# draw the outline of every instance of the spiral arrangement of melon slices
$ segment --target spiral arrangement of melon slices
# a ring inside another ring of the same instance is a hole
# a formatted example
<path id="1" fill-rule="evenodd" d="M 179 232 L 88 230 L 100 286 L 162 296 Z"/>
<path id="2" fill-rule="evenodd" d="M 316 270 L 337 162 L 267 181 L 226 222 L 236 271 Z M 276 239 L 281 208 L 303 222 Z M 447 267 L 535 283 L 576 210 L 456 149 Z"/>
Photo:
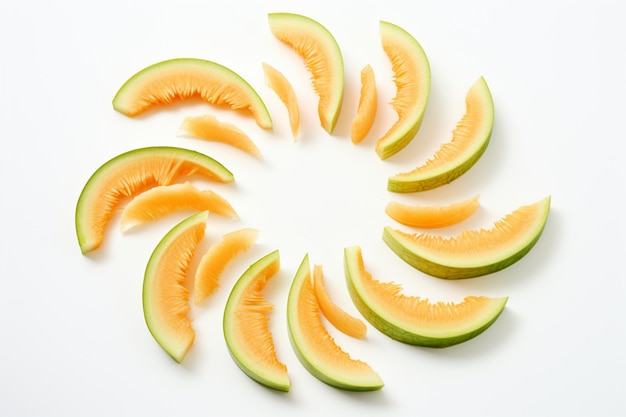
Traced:
<path id="1" fill-rule="evenodd" d="M 197 96 L 211 103 L 249 111 L 262 129 L 272 129 L 272 120 L 263 101 L 249 83 L 227 67 L 205 60 L 182 58 L 154 64 L 131 76 L 112 101 L 116 110 L 132 118 L 152 106 Z M 80 196 L 76 211 L 77 235 L 83 254 L 97 249 L 105 238 L 102 232 L 92 239 L 85 230 L 90 226 L 104 230 L 120 198 L 135 197 L 147 189 L 170 186 L 178 179 L 200 173 L 213 180 L 229 183 L 235 179 L 231 172 L 213 158 L 182 148 L 154 147 L 159 153 L 175 152 L 181 161 L 164 169 L 165 161 L 153 168 L 161 173 L 148 174 L 149 180 L 142 184 L 108 183 L 104 189 L 97 181 L 112 169 L 122 173 L 129 159 L 148 155 L 150 148 L 132 150 L 111 159 L 94 172 Z M 424 166 L 389 178 L 389 190 L 395 192 L 417 192 L 438 187 L 456 179 L 472 167 L 484 152 L 490 139 L 493 122 L 493 100 L 484 78 L 480 77 L 468 92 L 466 116 L 459 122 L 451 142 L 443 145 Z M 384 240 L 402 259 L 428 274 L 442 278 L 465 278 L 483 275 L 505 268 L 523 257 L 533 246 L 541 234 L 549 212 L 549 197 L 534 205 L 520 208 L 501 221 L 507 223 L 524 222 L 523 215 L 535 215 L 535 222 L 521 232 L 522 226 L 501 232 L 523 235 L 505 259 L 491 258 L 489 267 L 465 265 L 462 258 L 449 264 L 438 255 L 436 245 L 470 245 L 472 239 L 482 238 L 483 231 L 470 231 L 456 238 L 445 240 L 429 234 L 412 235 L 389 227 L 385 228 Z M 405 30 L 389 22 L 380 22 L 381 39 L 396 75 L 397 94 L 391 104 L 398 114 L 398 120 L 376 144 L 376 151 L 383 160 L 402 150 L 417 135 L 428 99 L 430 88 L 430 66 L 422 46 Z M 330 135 L 338 118 L 343 98 L 343 61 L 339 47 L 328 30 L 313 19 L 289 13 L 269 13 L 270 27 L 276 38 L 292 47 L 303 59 L 313 78 L 313 86 L 320 98 L 318 110 L 321 125 Z M 423 300 L 400 295 L 396 284 L 367 284 L 368 274 L 363 265 L 360 248 L 352 247 L 345 251 L 347 282 L 353 301 L 365 318 L 390 337 L 408 343 L 440 347 L 465 341 L 484 331 L 501 313 L 508 298 L 494 299 L 476 298 L 490 306 L 489 320 L 476 329 L 451 337 L 413 333 L 384 318 L 373 296 L 364 295 L 377 285 L 411 301 L 402 303 L 424 305 Z M 441 228 L 467 219 L 479 207 L 477 197 L 448 206 L 434 207 L 408 206 L 390 201 L 386 211 L 391 218 L 409 227 Z M 247 135 L 235 126 L 219 122 L 212 116 L 184 119 L 179 133 L 209 140 L 223 141 L 259 157 L 260 151 Z M 375 116 L 376 102 L 375 78 L 371 66 L 367 65 L 361 73 L 362 87 L 358 111 L 352 126 L 352 141 L 356 146 L 367 135 Z M 278 70 L 263 63 L 267 82 L 289 109 L 292 135 L 297 138 L 299 118 L 295 90 Z M 203 81 L 209 84 L 208 90 L 185 84 L 182 94 L 153 94 L 151 76 L 162 82 L 174 82 L 164 70 L 179 65 L 192 80 L 194 71 L 203 72 Z M 207 206 L 171 207 L 192 209 L 199 212 L 175 226 L 155 249 L 155 254 L 164 252 L 173 241 L 188 231 L 183 228 L 192 226 L 196 229 L 190 251 L 204 235 Z M 296 350 L 304 366 L 323 381 L 339 388 L 361 390 L 382 388 L 382 381 L 364 364 L 365 371 L 374 382 L 367 384 L 330 378 L 310 360 L 314 355 L 304 347 Z M 189 306 L 184 306 L 176 319 L 185 323 L 186 333 L 184 344 L 167 348 L 153 331 L 156 339 L 173 358 L 180 363 L 193 342 L 193 334 L 187 314 Z M 289 383 L 281 375 L 281 383 L 270 383 L 240 363 L 247 374 L 274 389 L 289 390 Z M 297 275 L 298 291 L 311 281 L 307 255 Z M 249 239 L 239 245 L 241 252 L 250 246 L 259 231 L 248 229 L 239 231 Z M 227 83 L 239 92 L 235 97 L 219 96 L 220 83 Z M 195 301 L 198 305 L 217 285 L 219 270 L 214 273 L 213 281 Z M 149 302 L 146 306 L 148 327 L 153 320 L 169 323 L 169 318 L 155 317 Z M 222 215 L 236 217 L 234 209 L 221 199 Z M 102 214 L 93 215 L 100 209 L 89 203 L 90 198 L 106 202 Z M 317 296 L 329 310 L 333 305 L 320 288 Z M 180 275 L 188 265 L 178 265 L 176 291 L 181 293 Z M 323 60 L 316 59 L 307 48 L 324 49 Z M 480 126 L 470 125 L 480 111 L 484 112 Z M 201 192 L 186 184 L 185 191 L 199 197 Z M 158 260 L 154 255 L 148 263 L 146 275 Z M 137 99 L 142 93 L 154 98 L 153 102 Z M 357 328 L 356 337 L 363 337 L 365 331 L 353 323 Z M 469 142 L 466 137 L 477 134 L 480 140 Z M 297 318 L 296 307 L 290 307 L 289 315 Z M 292 305 L 300 296 L 299 292 L 289 298 Z M 216 196 L 211 196 L 207 204 L 216 204 Z M 359 319 L 344 316 L 346 322 Z M 218 75 L 213 80 L 210 71 Z"/>

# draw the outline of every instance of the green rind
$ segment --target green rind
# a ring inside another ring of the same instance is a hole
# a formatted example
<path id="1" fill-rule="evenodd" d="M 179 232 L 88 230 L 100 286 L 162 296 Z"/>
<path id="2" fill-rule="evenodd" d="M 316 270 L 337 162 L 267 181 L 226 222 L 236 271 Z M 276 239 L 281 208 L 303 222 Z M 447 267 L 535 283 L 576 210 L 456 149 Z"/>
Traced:
<path id="1" fill-rule="evenodd" d="M 235 180 L 231 171 L 214 159 L 202 153 L 179 147 L 157 146 L 131 150 L 118 155 L 101 165 L 90 177 L 84 186 L 78 199 L 75 214 L 75 226 L 81 253 L 86 254 L 96 249 L 101 245 L 103 237 L 92 235 L 93 225 L 90 221 L 92 212 L 101 209 L 105 200 L 104 195 L 111 192 L 111 188 L 103 189 L 102 184 L 109 182 L 107 178 L 115 172 L 138 163 L 143 159 L 148 159 L 152 157 L 165 155 L 191 162 L 199 168 L 213 173 L 217 181 L 229 183 Z M 142 184 L 134 183 L 115 184 L 123 188 L 125 193 L 120 196 L 130 196 L 142 190 Z M 171 178 L 166 181 L 157 182 L 153 185 L 168 185 L 177 178 Z"/>
<path id="2" fill-rule="evenodd" d="M 248 267 L 235 284 L 232 289 L 225 306 L 223 318 L 223 332 L 226 343 L 232 358 L 240 369 L 253 380 L 267 387 L 277 390 L 286 392 L 290 390 L 290 381 L 281 375 L 276 375 L 269 371 L 261 367 L 246 355 L 245 348 L 240 345 L 231 328 L 235 310 L 243 293 L 248 286 L 258 275 L 271 268 L 280 262 L 280 255 L 278 249 L 261 258 Z"/>
<path id="3" fill-rule="evenodd" d="M 153 64 L 139 71 L 128 79 L 117 92 L 112 102 L 114 109 L 123 114 L 132 117 L 148 109 L 150 101 L 148 96 L 145 106 L 138 111 L 133 111 L 133 101 L 142 100 L 137 95 L 141 85 L 147 82 L 152 78 L 157 79 L 169 72 L 185 73 L 194 70 L 200 70 L 208 76 L 212 74 L 218 74 L 232 80 L 232 84 L 243 88 L 253 103 L 248 109 L 254 116 L 258 125 L 264 129 L 272 129 L 272 120 L 266 105 L 256 91 L 247 81 L 234 71 L 222 65 L 212 61 L 195 58 L 175 58 Z M 189 91 L 195 88 L 204 88 L 204 85 L 195 86 L 183 85 L 169 85 L 165 93 L 181 94 L 180 98 L 186 98 L 194 95 Z M 228 96 L 223 96 L 223 101 L 230 104 Z M 242 108 L 234 105 L 233 110 Z M 219 89 L 225 89 L 222 84 Z M 174 95 L 169 96 L 173 99 Z"/>
<path id="4" fill-rule="evenodd" d="M 178 341 L 170 339 L 161 327 L 155 318 L 154 313 L 155 306 L 152 304 L 155 300 L 152 294 L 152 290 L 155 280 L 156 270 L 162 257 L 170 248 L 171 244 L 181 236 L 185 232 L 199 224 L 207 222 L 208 216 L 208 211 L 203 211 L 190 216 L 180 222 L 171 229 L 166 234 L 157 245 L 150 257 L 145 270 L 142 293 L 142 302 L 145 321 L 150 332 L 159 345 L 177 362 L 181 363 L 189 349 L 191 345 L 178 343 Z"/>
<path id="5" fill-rule="evenodd" d="M 496 272 L 506 268 L 523 258 L 533 247 L 541 236 L 548 218 L 550 207 L 550 197 L 547 197 L 543 202 L 541 215 L 537 217 L 536 223 L 533 227 L 534 231 L 527 240 L 516 242 L 517 249 L 511 252 L 510 246 L 503 248 L 496 254 L 489 256 L 476 256 L 473 263 L 459 261 L 457 257 L 451 255 L 445 260 L 434 260 L 421 250 L 419 246 L 414 245 L 402 236 L 396 230 L 389 226 L 385 226 L 382 237 L 384 242 L 402 259 L 410 265 L 419 270 L 432 276 L 445 279 L 463 279 L 481 276 Z"/>
<path id="6" fill-rule="evenodd" d="M 361 284 L 362 278 L 358 267 L 361 254 L 359 246 L 344 248 L 344 263 L 347 286 L 351 297 L 355 305 L 367 321 L 384 334 L 395 340 L 408 344 L 426 347 L 441 348 L 452 346 L 467 341 L 481 334 L 495 322 L 501 314 L 508 300 L 508 297 L 489 299 L 494 303 L 488 315 L 474 317 L 473 325 L 464 329 L 444 329 L 436 334 L 431 334 L 426 330 L 409 329 L 403 326 L 400 320 L 385 310 L 385 306 L 377 305 L 369 300 Z"/>
<path id="7" fill-rule="evenodd" d="M 301 363 L 310 374 L 330 386 L 341 389 L 351 391 L 367 391 L 380 390 L 384 385 L 383 381 L 372 371 L 373 374 L 368 381 L 362 380 L 356 380 L 353 375 L 341 373 L 328 366 L 323 366 L 323 358 L 320 358 L 313 349 L 308 348 L 304 340 L 299 334 L 308 331 L 305 329 L 299 329 L 297 316 L 298 310 L 298 301 L 302 286 L 307 279 L 311 279 L 310 274 L 310 265 L 307 253 L 302 261 L 297 271 L 290 288 L 287 305 L 287 316 L 289 335 L 295 353 Z M 327 369 L 326 373 L 323 368 Z"/>

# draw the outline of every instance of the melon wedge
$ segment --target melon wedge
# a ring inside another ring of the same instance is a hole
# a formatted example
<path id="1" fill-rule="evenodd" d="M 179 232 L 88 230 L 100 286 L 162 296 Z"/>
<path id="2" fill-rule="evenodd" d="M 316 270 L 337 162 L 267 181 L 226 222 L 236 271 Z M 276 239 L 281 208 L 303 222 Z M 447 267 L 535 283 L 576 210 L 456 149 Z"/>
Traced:
<path id="1" fill-rule="evenodd" d="M 268 280 L 272 278 L 278 271 L 280 267 L 279 251 L 274 251 L 263 257 L 250 266 L 241 276 L 235 284 L 226 303 L 223 321 L 223 328 L 225 340 L 232 357 L 241 370 L 251 378 L 262 385 L 281 391 L 290 391 L 290 382 L 286 366 L 278 359 L 269 325 L 268 314 L 274 307 L 266 301 L 262 292 Z"/>
<path id="2" fill-rule="evenodd" d="M 388 178 L 388 190 L 394 192 L 413 192 L 429 190 L 447 184 L 461 176 L 475 164 L 485 151 L 490 140 L 494 122 L 494 106 L 492 96 L 484 77 L 480 77 L 469 89 L 466 96 L 466 112 L 453 132 L 451 140 L 441 146 L 427 162 L 411 171 L 395 175 Z"/>
<path id="3" fill-rule="evenodd" d="M 291 84 L 285 76 L 279 71 L 268 64 L 262 63 L 263 67 L 266 83 L 270 88 L 274 90 L 278 97 L 283 102 L 287 109 L 289 117 L 290 126 L 294 140 L 297 140 L 300 122 L 300 112 L 296 94 Z"/>
<path id="4" fill-rule="evenodd" d="M 78 240 L 82 253 L 85 254 L 99 248 L 103 242 L 106 227 L 120 201 L 125 198 L 134 196 L 152 187 L 173 184 L 178 178 L 196 176 L 216 182 L 227 183 L 234 181 L 234 175 L 216 160 L 204 154 L 183 148 L 163 147 L 140 148 L 123 153 L 111 159 L 99 167 L 87 181 L 79 197 L 76 208 L 75 223 Z"/>
<path id="5" fill-rule="evenodd" d="M 366 65 L 361 71 L 361 85 L 360 96 L 356 116 L 352 123 L 351 130 L 351 141 L 355 144 L 360 143 L 366 136 L 369 132 L 376 116 L 378 103 L 376 85 L 374 71 L 370 65 Z"/>
<path id="6" fill-rule="evenodd" d="M 211 61 L 193 58 L 177 58 L 156 63 L 141 70 L 128 79 L 120 88 L 113 99 L 113 108 L 126 116 L 134 117 L 156 106 L 167 104 L 191 98 L 198 98 L 210 104 L 243 111 L 252 115 L 259 126 L 265 129 L 272 129 L 272 121 L 269 113 L 263 101 L 251 85 L 235 72 L 224 66 Z"/>
<path id="7" fill-rule="evenodd" d="M 408 226 L 422 228 L 437 228 L 450 226 L 458 223 L 470 217 L 479 207 L 479 196 L 477 195 L 468 199 L 445 206 L 410 205 L 392 201 L 387 204 L 385 211 L 391 218 L 398 222 Z"/>
<path id="8" fill-rule="evenodd" d="M 412 35 L 398 26 L 388 22 L 380 21 L 380 33 L 383 49 L 390 60 L 397 92 L 391 103 L 392 107 L 398 115 L 398 119 L 376 143 L 376 152 L 381 159 L 386 159 L 400 151 L 410 143 L 416 135 L 421 125 L 430 93 L 431 78 L 430 65 L 427 57 L 422 47 Z"/>
<path id="9" fill-rule="evenodd" d="M 344 89 L 344 67 L 342 53 L 334 37 L 322 24 L 306 16 L 290 13 L 269 13 L 268 18 L 271 31 L 276 38 L 289 46 L 300 56 L 304 59 L 304 63 L 311 76 L 314 90 L 319 97 L 318 112 L 321 125 L 330 135 L 335 127 L 342 105 Z"/>
<path id="10" fill-rule="evenodd" d="M 189 293 L 185 285 L 186 274 L 198 243 L 204 236 L 208 212 L 204 211 L 191 216 L 177 224 L 166 234 L 153 251 L 146 268 L 143 285 L 143 308 L 145 320 L 149 330 L 153 337 L 170 356 L 179 363 L 183 360 L 195 340 L 195 334 L 190 316 Z"/>
<path id="11" fill-rule="evenodd" d="M 295 353 L 302 364 L 310 373 L 321 381 L 331 386 L 342 389 L 356 391 L 366 391 L 377 390 L 383 388 L 383 382 L 377 373 L 365 362 L 351 358 L 349 354 L 342 350 L 330 335 L 322 323 L 319 304 L 316 297 L 311 279 L 311 271 L 308 255 L 306 255 L 300 265 L 294 278 L 288 295 L 287 314 L 289 334 Z"/>
<path id="12" fill-rule="evenodd" d="M 522 206 L 495 222 L 491 229 L 467 230 L 456 236 L 448 238 L 426 233 L 409 234 L 386 226 L 383 233 L 383 240 L 400 258 L 419 270 L 433 276 L 448 279 L 470 278 L 484 275 L 504 269 L 524 257 L 532 248 L 541 236 L 549 214 L 551 199 L 549 196 L 533 204 Z"/>
<path id="13" fill-rule="evenodd" d="M 464 342 L 482 333 L 495 322 L 502 312 L 509 297 L 493 298 L 482 296 L 469 296 L 459 303 L 430 302 L 417 296 L 409 296 L 402 294 L 402 287 L 392 282 L 382 282 L 375 280 L 365 268 L 360 246 L 345 247 L 344 255 L 346 278 L 350 294 L 357 308 L 372 325 L 391 338 L 408 344 L 430 347 L 441 348 Z"/>
<path id="14" fill-rule="evenodd" d="M 247 134 L 233 124 L 219 121 L 215 116 L 209 115 L 203 115 L 199 116 L 189 116 L 184 119 L 177 133 L 178 136 L 186 136 L 193 137 L 209 141 L 221 142 L 232 146 L 250 154 L 258 158 L 262 158 L 262 154 L 256 145 Z"/>

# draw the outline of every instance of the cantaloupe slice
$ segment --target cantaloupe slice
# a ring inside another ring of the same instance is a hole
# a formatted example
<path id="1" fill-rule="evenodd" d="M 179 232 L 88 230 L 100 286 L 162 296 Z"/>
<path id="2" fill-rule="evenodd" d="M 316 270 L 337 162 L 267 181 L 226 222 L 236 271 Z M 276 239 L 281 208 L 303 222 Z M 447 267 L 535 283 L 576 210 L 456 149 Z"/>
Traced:
<path id="1" fill-rule="evenodd" d="M 116 156 L 99 167 L 87 181 L 78 199 L 75 216 L 75 224 L 79 244 L 83 255 L 100 247 L 103 241 L 106 227 L 120 201 L 125 198 L 134 196 L 152 187 L 171 184 L 180 178 L 195 176 L 223 183 L 234 182 L 234 176 L 227 168 L 213 158 L 198 152 L 183 148 L 162 146 L 135 149 Z"/>
<path id="2" fill-rule="evenodd" d="M 319 97 L 318 112 L 321 125 L 330 135 L 335 127 L 342 105 L 344 89 L 344 67 L 342 53 L 334 37 L 322 24 L 308 17 L 291 13 L 269 13 L 268 18 L 271 31 L 275 37 L 292 48 L 299 55 L 304 59 L 304 63 L 311 75 L 314 90 Z"/>
<path id="3" fill-rule="evenodd" d="M 421 125 L 430 93 L 431 77 L 429 61 L 422 47 L 413 36 L 405 30 L 394 24 L 384 21 L 380 21 L 380 34 L 383 48 L 391 63 L 397 92 L 391 103 L 398 116 L 397 120 L 377 142 L 376 147 L 376 152 L 381 159 L 386 159 L 400 151 L 410 143 L 416 135 Z"/>
<path id="4" fill-rule="evenodd" d="M 194 304 L 198 305 L 211 295 L 218 289 L 221 275 L 228 264 L 239 254 L 249 249 L 256 241 L 259 234 L 258 230 L 249 228 L 245 228 L 224 234 L 221 240 L 211 245 L 207 251 L 201 259 L 196 271 L 194 282 Z"/>
<path id="5" fill-rule="evenodd" d="M 297 357 L 306 369 L 314 376 L 326 384 L 342 389 L 356 391 L 368 391 L 381 389 L 384 385 L 379 375 L 366 363 L 360 360 L 354 359 L 346 352 L 339 347 L 323 325 L 319 304 L 314 291 L 308 254 L 300 264 L 289 291 L 287 313 L 289 335 Z"/>
<path id="6" fill-rule="evenodd" d="M 208 211 L 213 214 L 230 218 L 238 218 L 237 214 L 229 202 L 223 197 L 211 190 L 200 190 L 189 182 L 185 183 L 157 186 L 141 193 L 133 198 L 122 211 L 120 226 L 122 232 L 126 232 L 136 227 L 179 211 Z"/>
<path id="7" fill-rule="evenodd" d="M 468 199 L 444 206 L 409 205 L 394 201 L 388 203 L 385 210 L 388 215 L 396 221 L 405 225 L 420 228 L 437 228 L 450 226 L 458 223 L 470 217 L 479 207 L 479 196 L 477 195 Z"/>
<path id="8" fill-rule="evenodd" d="M 367 328 L 363 321 L 349 314 L 335 303 L 331 298 L 325 286 L 323 269 L 321 265 L 314 265 L 313 270 L 313 283 L 314 291 L 322 313 L 327 320 L 337 329 L 347 335 L 357 338 L 362 339 L 366 337 Z"/>
<path id="9" fill-rule="evenodd" d="M 261 258 L 249 267 L 241 276 L 232 289 L 224 310 L 223 327 L 225 340 L 232 357 L 241 370 L 258 383 L 280 391 L 290 391 L 290 382 L 286 366 L 278 359 L 272 335 L 269 329 L 269 320 L 268 313 L 275 307 L 266 301 L 262 292 L 266 284 L 280 269 L 280 256 L 277 250 Z"/>
<path id="10" fill-rule="evenodd" d="M 441 146 L 427 162 L 411 171 L 395 175 L 388 178 L 388 190 L 394 192 L 412 192 L 428 190 L 447 184 L 461 176 L 475 164 L 482 155 L 487 147 L 490 140 L 494 121 L 494 106 L 492 96 L 484 77 L 480 77 L 469 89 L 466 96 L 466 112 L 453 132 L 451 140 Z"/>
<path id="11" fill-rule="evenodd" d="M 145 271 L 143 286 L 143 308 L 145 320 L 150 332 L 163 349 L 175 360 L 180 363 L 187 354 L 195 339 L 195 334 L 190 316 L 189 293 L 185 285 L 186 274 L 198 243 L 204 236 L 208 212 L 204 211 L 193 215 L 182 221 L 172 228 L 157 245 L 150 258 Z"/>
<path id="12" fill-rule="evenodd" d="M 285 76 L 279 71 L 268 64 L 262 63 L 263 67 L 266 83 L 270 88 L 274 90 L 277 95 L 287 108 L 289 118 L 290 126 L 294 140 L 297 140 L 300 123 L 300 110 L 296 94 L 294 88 Z"/>
<path id="13" fill-rule="evenodd" d="M 448 279 L 469 278 L 492 273 L 503 269 L 518 261 L 530 251 L 542 234 L 549 214 L 551 198 L 547 197 L 535 203 L 520 207 L 496 222 L 491 229 L 467 230 L 456 236 L 448 238 L 437 235 L 425 233 L 411 234 L 394 229 L 389 226 L 385 227 L 382 238 L 396 254 L 410 265 L 432 276 Z"/>
<path id="14" fill-rule="evenodd" d="M 236 126 L 230 123 L 219 121 L 214 115 L 202 115 L 200 116 L 190 116 L 186 117 L 181 124 L 177 133 L 178 136 L 188 136 L 210 141 L 225 143 L 259 158 L 263 158 L 261 152 L 254 142 L 250 138 L 248 135 Z"/>
<path id="15" fill-rule="evenodd" d="M 272 121 L 269 113 L 263 101 L 251 85 L 239 75 L 227 67 L 211 61 L 194 58 L 177 58 L 156 63 L 141 70 L 128 79 L 117 92 L 113 100 L 113 108 L 126 116 L 134 117 L 156 106 L 196 97 L 211 104 L 247 112 L 253 116 L 259 126 L 265 129 L 272 129 Z"/>
<path id="16" fill-rule="evenodd" d="M 365 268 L 360 246 L 353 246 L 345 249 L 344 253 L 346 276 L 349 291 L 357 308 L 370 323 L 383 333 L 396 340 L 406 343 L 420 346 L 441 348 L 464 342 L 482 333 L 495 322 L 502 312 L 509 297 L 493 298 L 482 296 L 469 296 L 459 303 L 430 302 L 417 296 L 403 295 L 401 286 L 392 282 L 382 282 L 375 280 Z"/>
<path id="17" fill-rule="evenodd" d="M 370 65 L 366 65 L 361 71 L 361 85 L 360 96 L 356 116 L 352 123 L 351 130 L 351 141 L 355 144 L 360 143 L 366 136 L 369 132 L 372 126 L 376 116 L 378 103 L 375 77 L 373 69 Z"/>

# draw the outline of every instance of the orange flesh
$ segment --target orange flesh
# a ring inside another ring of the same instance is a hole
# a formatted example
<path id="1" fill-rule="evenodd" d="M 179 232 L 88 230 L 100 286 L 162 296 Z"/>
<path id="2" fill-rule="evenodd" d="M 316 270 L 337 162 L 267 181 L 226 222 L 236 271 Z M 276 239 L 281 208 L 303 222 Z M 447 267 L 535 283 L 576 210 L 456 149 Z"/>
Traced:
<path id="1" fill-rule="evenodd" d="M 272 88 L 279 98 L 285 105 L 288 111 L 290 126 L 294 140 L 296 140 L 298 136 L 300 121 L 300 112 L 296 94 L 292 86 L 283 74 L 271 66 L 263 62 L 263 68 L 267 85 Z"/>
<path id="2" fill-rule="evenodd" d="M 352 124 L 351 131 L 351 139 L 354 144 L 360 143 L 365 137 L 372 127 L 377 111 L 377 95 L 374 72 L 371 66 L 367 65 L 361 70 L 361 84 L 360 97 L 358 105 L 357 114 Z"/>
<path id="3" fill-rule="evenodd" d="M 397 202 L 389 202 L 386 207 L 386 212 L 390 217 L 398 222 L 408 226 L 424 228 L 436 228 L 449 226 L 460 222 L 471 216 L 479 208 L 478 195 L 469 199 L 446 206 L 436 206 L 408 205 Z"/>
<path id="4" fill-rule="evenodd" d="M 362 339 L 366 337 L 367 328 L 365 324 L 359 319 L 350 315 L 333 302 L 326 289 L 324 282 L 322 266 L 314 265 L 313 282 L 315 295 L 318 301 L 320 309 L 326 318 L 335 328 L 348 335 L 353 337 Z"/>
<path id="5" fill-rule="evenodd" d="M 241 229 L 239 230 L 225 234 L 220 241 L 211 246 L 202 258 L 196 271 L 194 286 L 194 304 L 198 305 L 215 292 L 219 287 L 220 276 L 230 261 L 242 252 L 250 248 L 257 238 L 259 233 L 256 229 Z"/>
<path id="6" fill-rule="evenodd" d="M 219 121 L 216 117 L 209 115 L 201 116 L 189 116 L 184 119 L 178 131 L 178 136 L 190 136 L 209 141 L 221 142 L 232 146 L 259 158 L 263 158 L 261 152 L 252 140 L 241 130 L 234 125 L 229 123 Z"/>

